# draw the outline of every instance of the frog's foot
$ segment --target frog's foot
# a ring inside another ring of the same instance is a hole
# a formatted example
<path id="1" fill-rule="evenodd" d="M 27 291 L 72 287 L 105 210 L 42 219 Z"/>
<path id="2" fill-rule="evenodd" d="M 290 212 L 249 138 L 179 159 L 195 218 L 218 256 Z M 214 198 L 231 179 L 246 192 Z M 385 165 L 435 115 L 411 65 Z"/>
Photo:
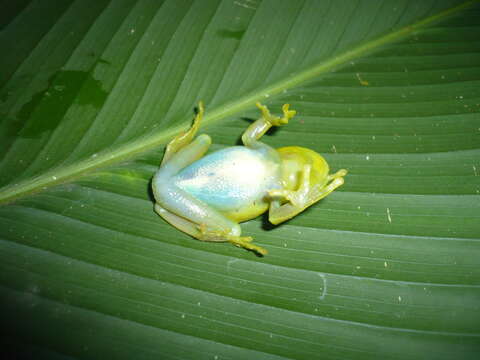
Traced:
<path id="1" fill-rule="evenodd" d="M 190 144 L 197 132 L 204 114 L 204 106 L 202 100 L 198 104 L 198 111 L 195 117 L 192 125 L 189 130 L 186 131 L 179 134 L 167 145 L 164 156 L 162 160 L 162 165 L 168 161 L 171 157 L 181 149 Z"/>
<path id="2" fill-rule="evenodd" d="M 238 236 L 232 235 L 226 231 L 218 230 L 213 230 L 209 229 L 203 224 L 198 227 L 200 231 L 200 236 L 197 238 L 202 241 L 219 242 L 228 242 L 238 247 L 244 248 L 248 250 L 252 251 L 262 256 L 267 254 L 267 250 L 266 250 L 259 246 L 252 244 L 253 238 L 249 236 L 245 237 Z"/>
<path id="3" fill-rule="evenodd" d="M 261 104 L 261 103 L 257 102 L 256 105 L 260 110 L 262 114 L 262 117 L 273 126 L 280 126 L 286 124 L 288 124 L 289 119 L 293 118 L 295 116 L 296 112 L 295 110 L 289 110 L 289 104 L 284 104 L 282 108 L 283 113 L 283 117 L 279 117 L 271 115 L 269 110 L 268 110 L 267 106 Z"/>
<path id="4" fill-rule="evenodd" d="M 253 239 L 252 237 L 239 237 L 231 236 L 228 241 L 232 244 L 238 247 L 244 248 L 251 251 L 255 252 L 256 254 L 264 256 L 268 253 L 267 250 L 259 246 L 255 245 L 251 243 Z"/>

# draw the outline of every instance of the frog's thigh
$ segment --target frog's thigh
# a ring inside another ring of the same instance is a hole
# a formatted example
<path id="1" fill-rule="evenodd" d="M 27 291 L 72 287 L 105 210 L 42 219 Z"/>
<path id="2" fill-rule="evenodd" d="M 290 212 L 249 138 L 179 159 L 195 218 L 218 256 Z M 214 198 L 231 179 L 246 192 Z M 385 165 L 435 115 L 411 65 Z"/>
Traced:
<path id="1" fill-rule="evenodd" d="M 162 192 L 158 194 L 156 199 L 160 209 L 169 211 L 169 219 L 174 219 L 174 216 L 183 218 L 184 222 L 176 221 L 174 225 L 179 224 L 178 228 L 183 231 L 182 226 L 190 230 L 186 232 L 199 239 L 210 241 L 229 241 L 228 236 L 240 236 L 241 230 L 239 224 L 229 219 L 219 212 L 173 184 L 165 184 L 162 185 Z M 188 227 L 186 222 L 190 222 L 199 232 L 192 233 L 192 228 Z M 209 233 L 218 233 L 218 237 L 212 236 L 204 236 Z M 165 211 L 159 212 L 156 206 L 157 212 L 164 218 Z M 223 238 L 221 234 L 225 235 Z"/>
<path id="2" fill-rule="evenodd" d="M 154 178 L 154 186 L 159 187 L 161 183 L 166 182 L 166 183 L 170 182 L 172 176 L 176 175 L 181 170 L 202 157 L 207 151 L 211 143 L 211 137 L 205 134 L 201 134 L 193 142 L 187 145 L 176 153 L 164 164 L 160 168 Z"/>
<path id="3" fill-rule="evenodd" d="M 194 223 L 174 214 L 157 204 L 155 206 L 155 211 L 167 222 L 181 231 L 193 237 L 198 238 L 201 236 L 201 232 L 199 231 L 198 226 L 194 224 Z"/>
<path id="4" fill-rule="evenodd" d="M 238 227 L 238 232 L 236 230 L 232 231 L 232 229 L 226 231 L 218 230 L 210 230 L 206 229 L 202 231 L 200 226 L 180 216 L 178 216 L 157 204 L 155 206 L 155 211 L 166 221 L 178 229 L 202 241 L 219 242 L 229 242 L 236 246 L 245 248 L 245 249 L 253 251 L 261 255 L 266 255 L 267 251 L 264 249 L 251 243 L 252 239 L 251 237 L 244 237 L 238 236 L 240 233 L 240 226 L 234 222 L 234 226 Z M 233 234 L 238 233 L 237 235 L 229 235 L 225 232 L 229 232 Z M 212 229 L 217 224 L 212 224 Z"/>

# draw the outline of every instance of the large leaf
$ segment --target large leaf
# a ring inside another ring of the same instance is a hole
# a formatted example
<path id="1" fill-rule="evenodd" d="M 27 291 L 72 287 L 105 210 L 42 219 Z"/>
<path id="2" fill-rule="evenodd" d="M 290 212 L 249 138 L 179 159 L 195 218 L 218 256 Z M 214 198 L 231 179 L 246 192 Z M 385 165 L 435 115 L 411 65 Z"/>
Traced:
<path id="1" fill-rule="evenodd" d="M 62 359 L 267 359 L 476 358 L 480 349 L 480 114 L 480 8 L 477 2 L 437 1 L 239 1 L 24 0 L 2 2 L 0 42 L 1 129 L 0 294 L 4 338 L 19 357 Z M 214 137 L 213 150 L 236 143 L 248 123 L 243 118 L 256 118 L 255 101 L 263 101 L 277 111 L 288 101 L 298 112 L 296 119 L 263 140 L 274 146 L 297 145 L 309 147 L 324 154 L 333 169 L 349 169 L 344 187 L 286 224 L 273 228 L 260 218 L 241 225 L 244 231 L 270 252 L 264 259 L 227 244 L 201 243 L 169 226 L 155 214 L 148 184 L 159 164 L 165 142 L 191 122 L 194 105 L 202 99 L 208 108 L 203 130 Z"/>

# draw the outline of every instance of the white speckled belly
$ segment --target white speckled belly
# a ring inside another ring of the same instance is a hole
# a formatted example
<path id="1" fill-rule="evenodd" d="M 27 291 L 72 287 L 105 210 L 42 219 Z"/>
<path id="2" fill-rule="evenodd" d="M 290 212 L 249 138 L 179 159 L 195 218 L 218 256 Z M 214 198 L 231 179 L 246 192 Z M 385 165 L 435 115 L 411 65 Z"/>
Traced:
<path id="1" fill-rule="evenodd" d="M 280 160 L 275 150 L 266 147 L 258 150 L 240 146 L 236 146 L 217 151 L 202 158 L 185 168 L 173 178 L 175 184 L 195 197 L 224 213 L 238 213 L 251 212 L 258 208 L 257 212 L 263 213 L 269 205 L 264 200 L 268 190 L 281 188 L 280 183 Z M 236 216 L 232 217 L 242 219 L 242 215 Z"/>

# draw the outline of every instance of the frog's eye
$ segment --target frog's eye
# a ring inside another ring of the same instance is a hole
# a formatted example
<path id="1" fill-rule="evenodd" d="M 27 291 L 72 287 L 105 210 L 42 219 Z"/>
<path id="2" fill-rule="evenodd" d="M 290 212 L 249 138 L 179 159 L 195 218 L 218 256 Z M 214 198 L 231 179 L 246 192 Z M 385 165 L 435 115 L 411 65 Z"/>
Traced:
<path id="1" fill-rule="evenodd" d="M 310 186 L 312 187 L 316 185 L 324 186 L 328 180 L 329 166 L 323 157 L 314 151 L 306 148 L 294 146 L 278 148 L 277 150 L 282 160 L 282 181 L 285 189 L 296 190 L 300 186 L 301 172 L 303 171 L 304 165 L 311 164 L 310 181 Z"/>

